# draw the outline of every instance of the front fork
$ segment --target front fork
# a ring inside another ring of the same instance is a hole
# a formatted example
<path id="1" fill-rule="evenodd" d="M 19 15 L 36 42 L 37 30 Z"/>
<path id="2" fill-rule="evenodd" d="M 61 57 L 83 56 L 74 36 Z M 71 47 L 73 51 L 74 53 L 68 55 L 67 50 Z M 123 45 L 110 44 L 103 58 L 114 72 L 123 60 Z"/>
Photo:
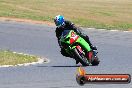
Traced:
<path id="1" fill-rule="evenodd" d="M 72 57 L 74 57 L 73 50 L 75 47 L 72 47 L 70 46 L 66 49 L 65 49 L 68 54 Z"/>
<path id="2" fill-rule="evenodd" d="M 82 49 L 79 45 L 75 46 L 69 46 L 66 50 L 66 51 L 70 56 L 74 57 L 74 55 L 73 51 L 76 47 L 80 52 L 81 53 L 79 54 L 84 53 Z"/>

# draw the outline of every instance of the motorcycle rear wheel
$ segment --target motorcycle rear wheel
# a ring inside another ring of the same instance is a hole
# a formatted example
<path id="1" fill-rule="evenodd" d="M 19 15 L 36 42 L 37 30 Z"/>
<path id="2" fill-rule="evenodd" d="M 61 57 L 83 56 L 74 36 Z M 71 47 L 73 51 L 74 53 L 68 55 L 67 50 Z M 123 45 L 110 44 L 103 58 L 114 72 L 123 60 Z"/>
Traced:
<path id="1" fill-rule="evenodd" d="M 100 62 L 98 57 L 96 57 L 98 56 L 94 57 L 94 59 L 91 64 L 93 65 L 91 66 L 97 66 L 99 63 Z"/>

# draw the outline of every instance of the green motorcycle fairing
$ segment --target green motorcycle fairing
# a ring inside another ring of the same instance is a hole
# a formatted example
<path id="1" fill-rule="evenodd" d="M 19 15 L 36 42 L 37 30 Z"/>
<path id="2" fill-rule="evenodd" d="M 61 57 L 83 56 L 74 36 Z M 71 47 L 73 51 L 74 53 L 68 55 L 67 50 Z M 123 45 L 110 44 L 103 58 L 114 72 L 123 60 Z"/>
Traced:
<path id="1" fill-rule="evenodd" d="M 66 49 L 67 53 L 71 53 L 69 52 L 74 49 L 75 47 L 76 49 L 76 44 L 75 46 L 76 43 L 83 47 L 87 52 L 91 51 L 90 45 L 82 38 L 77 34 L 75 34 L 77 33 L 72 30 L 64 30 L 64 31 L 61 36 L 61 40 L 60 38 L 62 44 L 63 43 L 68 45 L 70 46 Z"/>

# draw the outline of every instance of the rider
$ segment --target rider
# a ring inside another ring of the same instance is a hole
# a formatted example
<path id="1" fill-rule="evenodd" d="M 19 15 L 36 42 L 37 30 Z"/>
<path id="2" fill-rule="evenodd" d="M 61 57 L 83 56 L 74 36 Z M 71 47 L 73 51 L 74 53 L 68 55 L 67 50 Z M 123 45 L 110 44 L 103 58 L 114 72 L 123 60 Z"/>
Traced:
<path id="1" fill-rule="evenodd" d="M 91 43 L 88 36 L 86 34 L 82 33 L 80 28 L 76 27 L 72 22 L 65 20 L 63 16 L 61 15 L 57 15 L 54 19 L 55 24 L 57 27 L 55 31 L 56 32 L 56 36 L 58 40 L 58 43 L 61 49 L 61 51 L 60 51 L 63 56 L 70 57 L 65 51 L 62 47 L 59 41 L 60 39 L 61 33 L 62 35 L 63 30 L 73 30 L 83 38 L 90 46 L 92 50 L 97 50 L 97 48 L 91 44 Z"/>

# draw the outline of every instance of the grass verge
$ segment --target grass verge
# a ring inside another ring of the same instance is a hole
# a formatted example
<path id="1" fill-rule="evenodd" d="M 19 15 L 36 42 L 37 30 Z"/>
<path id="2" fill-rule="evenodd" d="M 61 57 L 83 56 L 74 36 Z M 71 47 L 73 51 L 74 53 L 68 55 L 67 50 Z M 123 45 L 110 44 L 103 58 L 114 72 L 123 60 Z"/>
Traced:
<path id="1" fill-rule="evenodd" d="M 38 60 L 36 56 L 25 55 L 11 52 L 12 51 L 6 50 L 8 51 L 0 50 L 0 65 L 13 65 L 22 64 L 26 63 L 37 62 Z"/>
<path id="2" fill-rule="evenodd" d="M 22 18 L 36 20 L 46 21 L 53 22 L 53 19 L 55 15 L 61 14 L 65 16 L 67 18 L 74 22 L 74 23 L 84 27 L 91 27 L 100 28 L 111 29 L 128 30 L 132 30 L 132 0 L 0 0 L 0 16 L 3 17 L 9 17 Z"/>

